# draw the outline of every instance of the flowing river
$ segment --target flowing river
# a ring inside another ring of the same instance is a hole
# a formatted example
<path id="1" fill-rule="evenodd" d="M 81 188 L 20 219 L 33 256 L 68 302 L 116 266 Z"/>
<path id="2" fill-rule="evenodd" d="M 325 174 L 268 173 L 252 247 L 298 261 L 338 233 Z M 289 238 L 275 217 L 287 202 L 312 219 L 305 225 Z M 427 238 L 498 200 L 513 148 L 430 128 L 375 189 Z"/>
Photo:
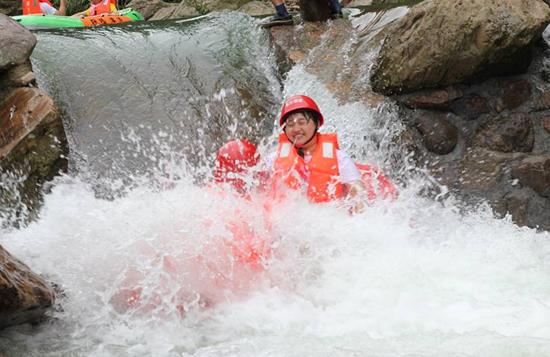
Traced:
<path id="1" fill-rule="evenodd" d="M 0 231 L 0 243 L 11 253 L 58 285 L 63 292 L 46 323 L 13 327 L 0 333 L 0 352 L 10 356 L 272 356 L 540 357 L 550 356 L 550 235 L 515 226 L 509 219 L 495 219 L 487 206 L 463 212 L 442 187 L 438 199 L 423 198 L 418 192 L 435 185 L 422 171 L 412 168 L 390 139 L 402 129 L 395 121 L 396 112 L 388 102 L 373 109 L 357 102 L 343 105 L 299 64 L 279 83 L 267 35 L 251 18 L 230 12 L 193 22 L 171 22 L 87 30 L 37 32 L 38 44 L 32 59 L 41 84 L 61 105 L 71 147 L 70 173 L 56 179 L 52 192 L 47 195 L 39 220 L 24 228 Z M 343 147 L 358 160 L 388 167 L 399 163 L 400 197 L 396 202 L 379 202 L 353 217 L 337 206 L 313 206 L 296 196 L 285 204 L 267 209 L 261 200 L 239 198 L 207 186 L 215 150 L 228 139 L 243 137 L 261 141 L 260 152 L 267 156 L 275 143 L 277 112 L 283 96 L 302 92 L 316 99 L 328 122 L 326 130 L 337 130 Z M 228 242 L 233 221 L 246 222 L 246 229 L 265 240 L 265 258 L 259 267 L 228 258 Z M 140 290 L 141 301 L 131 308 L 120 303 L 121 293 Z"/>

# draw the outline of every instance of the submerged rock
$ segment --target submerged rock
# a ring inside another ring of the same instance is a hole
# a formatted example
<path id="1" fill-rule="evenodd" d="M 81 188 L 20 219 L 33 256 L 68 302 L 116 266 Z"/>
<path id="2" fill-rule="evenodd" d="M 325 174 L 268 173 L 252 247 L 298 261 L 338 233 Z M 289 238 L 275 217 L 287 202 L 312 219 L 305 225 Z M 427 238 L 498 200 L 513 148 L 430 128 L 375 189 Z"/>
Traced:
<path id="1" fill-rule="evenodd" d="M 29 267 L 11 255 L 0 245 L 0 328 L 23 323 L 35 322 L 43 317 L 45 312 L 53 305 L 54 299 L 54 292 L 51 286 L 41 277 L 30 270 Z"/>
<path id="2" fill-rule="evenodd" d="M 518 74 L 525 70 L 529 64 L 531 47 L 539 38 L 550 20 L 550 7 L 540 0 L 511 1 L 483 0 L 460 1 L 448 0 L 427 0 L 411 8 L 407 15 L 388 26 L 383 33 L 383 43 L 370 76 L 373 90 L 387 94 L 444 86 L 500 75 Z"/>

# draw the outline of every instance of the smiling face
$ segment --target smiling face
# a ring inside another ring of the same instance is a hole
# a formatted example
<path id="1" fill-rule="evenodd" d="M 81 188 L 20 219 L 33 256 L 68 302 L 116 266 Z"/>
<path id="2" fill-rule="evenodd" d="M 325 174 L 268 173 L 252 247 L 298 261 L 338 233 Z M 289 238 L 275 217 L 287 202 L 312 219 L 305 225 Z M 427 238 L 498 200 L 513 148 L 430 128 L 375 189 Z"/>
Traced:
<path id="1" fill-rule="evenodd" d="M 306 149 L 315 144 L 315 140 L 310 140 L 315 134 L 317 127 L 316 123 L 312 115 L 308 112 L 302 111 L 304 112 L 297 112 L 289 114 L 287 118 L 286 118 L 284 130 L 289 140 L 297 147 Z"/>

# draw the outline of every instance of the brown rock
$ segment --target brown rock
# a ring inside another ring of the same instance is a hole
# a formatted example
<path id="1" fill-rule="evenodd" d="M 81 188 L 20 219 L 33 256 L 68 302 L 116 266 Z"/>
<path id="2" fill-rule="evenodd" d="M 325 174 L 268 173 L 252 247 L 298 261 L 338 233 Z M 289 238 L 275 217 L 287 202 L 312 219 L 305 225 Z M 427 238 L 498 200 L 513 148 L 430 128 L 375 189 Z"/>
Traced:
<path id="1" fill-rule="evenodd" d="M 453 102 L 450 109 L 453 113 L 467 120 L 473 120 L 484 114 L 490 113 L 491 109 L 488 103 L 487 99 L 477 94 L 470 94 Z"/>
<path id="2" fill-rule="evenodd" d="M 36 37 L 27 29 L 23 27 L 6 15 L 0 14 L 0 72 L 10 67 L 27 62 L 36 44 Z"/>
<path id="3" fill-rule="evenodd" d="M 161 9 L 165 7 L 171 7 L 171 4 L 165 2 L 161 0 L 132 0 L 126 5 L 140 12 L 144 17 L 146 21 L 153 16 L 157 12 Z"/>
<path id="4" fill-rule="evenodd" d="M 415 126 L 421 134 L 425 146 L 429 151 L 441 155 L 449 154 L 456 146 L 458 138 L 458 129 L 454 125 L 444 118 L 432 116 L 423 116 L 416 120 Z"/>
<path id="5" fill-rule="evenodd" d="M 153 16 L 148 19 L 152 21 L 155 20 L 160 20 L 180 18 L 196 16 L 200 15 L 198 11 L 193 7 L 189 6 L 182 2 L 182 3 L 166 7 L 159 9 Z"/>
<path id="6" fill-rule="evenodd" d="M 525 158 L 518 163 L 512 166 L 512 176 L 518 179 L 524 185 L 529 187 L 542 196 L 550 198 L 550 158 L 549 154 L 544 156 L 532 156 Z"/>
<path id="7" fill-rule="evenodd" d="M 448 110 L 450 107 L 452 102 L 463 96 L 463 92 L 459 89 L 454 87 L 448 87 L 444 89 L 432 90 L 426 90 L 402 96 L 398 100 L 410 108 L 421 109 L 427 109 Z"/>
<path id="8" fill-rule="evenodd" d="M 23 181 L 19 180 L 17 185 L 0 185 L 0 214 L 14 225 L 22 224 L 36 215 L 36 211 L 41 201 L 42 187 L 43 183 L 51 179 L 60 172 L 67 170 L 67 161 L 66 157 L 68 150 L 64 129 L 57 108 L 46 94 L 37 88 L 17 88 L 4 102 L 0 103 L 0 170 L 4 173 L 12 173 L 18 177 L 26 177 Z M 20 216 L 21 212 L 26 212 L 30 211 L 30 216 Z"/>
<path id="9" fill-rule="evenodd" d="M 24 63 L 9 69 L 0 75 L 0 88 L 7 88 L 22 87 L 31 85 L 35 84 L 36 77 L 33 71 L 29 60 Z"/>
<path id="10" fill-rule="evenodd" d="M 59 119 L 57 109 L 51 99 L 43 92 L 37 89 L 31 88 L 20 88 L 15 90 L 11 96 L 7 98 L 0 109 L 0 160 L 4 159 L 12 150 L 18 144 L 30 133 L 35 130 L 38 125 L 43 124 L 49 124 Z"/>
<path id="11" fill-rule="evenodd" d="M 529 152 L 533 150 L 534 142 L 534 133 L 533 124 L 530 118 L 525 114 L 518 113 L 505 117 L 501 116 L 496 118 L 485 125 L 481 129 L 474 137 L 474 145 L 496 151 L 507 152 Z"/>
<path id="12" fill-rule="evenodd" d="M 265 2 L 259 1 L 254 0 L 243 5 L 243 6 L 238 10 L 245 13 L 251 16 L 266 16 L 270 15 L 274 13 L 274 9 L 272 5 Z"/>
<path id="13" fill-rule="evenodd" d="M 550 116 L 547 116 L 543 118 L 542 121 L 543 128 L 550 134 Z"/>
<path id="14" fill-rule="evenodd" d="M 504 154 L 483 149 L 476 149 L 468 151 L 460 163 L 459 174 L 457 179 L 459 180 L 459 187 L 466 192 L 470 191 L 481 192 L 495 189 L 499 185 L 506 170 L 505 163 L 514 158 L 508 154 Z"/>
<path id="15" fill-rule="evenodd" d="M 542 111 L 550 109 L 550 91 L 544 91 L 544 92 L 537 94 L 535 100 L 534 98 L 534 103 L 533 110 L 536 111 Z"/>
<path id="16" fill-rule="evenodd" d="M 506 82 L 502 84 L 503 95 L 501 99 L 503 108 L 509 110 L 514 109 L 518 107 L 530 98 L 531 94 L 531 88 L 530 84 L 527 80 L 522 79 L 516 80 L 510 82 Z"/>
<path id="17" fill-rule="evenodd" d="M 502 205 L 494 208 L 502 215 L 500 216 L 504 216 L 507 214 L 511 215 L 513 222 L 519 226 L 527 226 L 529 220 L 528 203 L 528 199 L 524 198 L 516 197 L 512 197 L 507 198 L 503 200 Z"/>
<path id="18" fill-rule="evenodd" d="M 19 261 L 0 246 L 0 327 L 5 327 L 17 324 L 29 322 L 33 322 L 42 317 L 48 308 L 51 307 L 54 301 L 54 293 L 52 288 L 39 276 L 31 271 L 28 266 Z"/>
<path id="19" fill-rule="evenodd" d="M 490 76 L 520 73 L 526 69 L 530 61 L 530 48 L 540 36 L 550 20 L 550 8 L 539 0 L 471 0 L 467 1 L 445 0 L 425 0 L 411 8 L 408 14 L 385 28 L 382 46 L 371 72 L 371 83 L 374 90 L 386 94 L 402 92 L 410 92 L 418 89 L 440 87 L 478 79 L 482 76 Z"/>

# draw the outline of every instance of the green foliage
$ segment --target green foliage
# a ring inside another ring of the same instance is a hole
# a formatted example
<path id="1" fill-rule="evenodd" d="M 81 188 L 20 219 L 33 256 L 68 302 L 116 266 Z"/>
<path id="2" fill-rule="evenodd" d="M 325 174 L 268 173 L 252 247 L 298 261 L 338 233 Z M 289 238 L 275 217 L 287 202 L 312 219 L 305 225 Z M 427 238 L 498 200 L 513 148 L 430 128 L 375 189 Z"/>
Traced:
<path id="1" fill-rule="evenodd" d="M 89 7 L 91 1 L 87 0 L 66 0 L 67 4 L 67 15 L 71 15 L 85 10 Z M 60 6 L 59 5 L 59 0 L 55 0 L 56 7 Z"/>

